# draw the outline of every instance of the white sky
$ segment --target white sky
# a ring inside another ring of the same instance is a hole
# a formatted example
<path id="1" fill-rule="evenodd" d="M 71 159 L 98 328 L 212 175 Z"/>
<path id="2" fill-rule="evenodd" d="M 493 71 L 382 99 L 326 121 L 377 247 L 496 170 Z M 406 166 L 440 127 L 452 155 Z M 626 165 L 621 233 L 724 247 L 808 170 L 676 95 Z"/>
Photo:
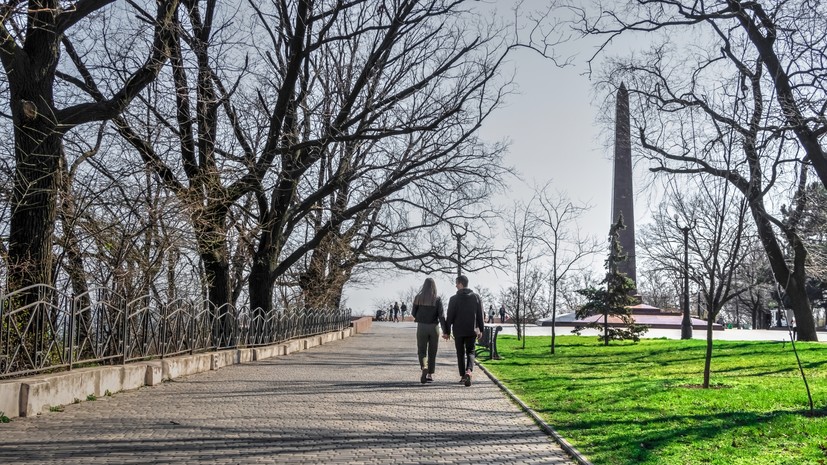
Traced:
<path id="1" fill-rule="evenodd" d="M 531 186 L 551 180 L 553 189 L 567 193 L 572 200 L 592 204 L 593 208 L 580 221 L 583 232 L 603 238 L 607 235 L 610 223 L 612 172 L 611 147 L 604 147 L 604 132 L 597 120 L 600 109 L 598 103 L 593 101 L 592 84 L 585 74 L 585 59 L 591 47 L 584 48 L 571 67 L 561 69 L 538 55 L 527 51 L 520 52 L 512 58 L 520 93 L 508 97 L 507 104 L 496 112 L 483 128 L 481 138 L 488 140 L 508 139 L 512 142 L 504 163 L 516 168 L 524 179 L 512 181 L 511 197 L 498 201 L 504 205 L 512 204 L 514 199 L 528 201 L 532 193 Z M 376 286 L 357 288 L 351 285 L 345 289 L 346 304 L 356 313 L 373 313 L 377 301 L 398 298 L 400 292 L 421 284 L 426 274 L 403 273 L 392 279 L 385 279 Z M 515 277 L 502 272 L 469 274 L 470 288 L 485 287 L 498 294 L 500 289 L 515 283 Z M 453 294 L 454 290 L 451 285 L 453 274 L 435 277 L 440 293 Z M 636 222 L 649 215 L 643 211 L 640 197 L 636 203 Z"/>

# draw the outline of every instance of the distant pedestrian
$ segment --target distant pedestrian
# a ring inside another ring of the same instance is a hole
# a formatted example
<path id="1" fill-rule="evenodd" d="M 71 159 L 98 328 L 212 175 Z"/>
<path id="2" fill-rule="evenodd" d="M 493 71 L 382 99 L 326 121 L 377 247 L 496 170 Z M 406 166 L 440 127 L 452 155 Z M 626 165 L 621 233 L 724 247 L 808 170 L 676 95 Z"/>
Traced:
<path id="1" fill-rule="evenodd" d="M 493 306 L 489 306 L 488 314 L 488 318 L 487 323 L 494 323 L 495 313 Z"/>
<path id="2" fill-rule="evenodd" d="M 786 313 L 787 323 L 790 328 L 792 332 L 792 339 L 797 341 L 797 328 L 794 313 L 792 310 L 787 310 Z"/>
<path id="3" fill-rule="evenodd" d="M 500 310 L 499 308 L 499 313 L 501 321 L 501 323 L 505 323 L 506 312 L 504 306 L 505 305 L 501 305 Z"/>
<path id="4" fill-rule="evenodd" d="M 395 302 L 393 308 L 393 321 L 395 322 L 399 322 L 399 316 L 400 310 L 398 302 Z"/>
<path id="5" fill-rule="evenodd" d="M 444 338 L 447 340 L 453 332 L 457 354 L 458 369 L 461 377 L 460 383 L 470 387 L 475 357 L 475 341 L 482 335 L 484 328 L 483 306 L 478 295 L 468 288 L 468 277 L 461 275 L 456 278 L 457 293 L 450 298 L 447 313 Z"/>
<path id="6" fill-rule="evenodd" d="M 436 285 L 432 278 L 426 278 L 420 291 L 415 298 L 412 304 L 412 315 L 417 325 L 417 353 L 421 371 L 420 383 L 432 383 L 439 340 L 439 324 L 445 329 L 445 323 L 443 303 L 437 295 Z"/>
<path id="7" fill-rule="evenodd" d="M 403 302 L 400 308 L 402 317 L 402 321 L 405 321 L 407 311 L 407 307 L 405 303 L 406 302 Z"/>

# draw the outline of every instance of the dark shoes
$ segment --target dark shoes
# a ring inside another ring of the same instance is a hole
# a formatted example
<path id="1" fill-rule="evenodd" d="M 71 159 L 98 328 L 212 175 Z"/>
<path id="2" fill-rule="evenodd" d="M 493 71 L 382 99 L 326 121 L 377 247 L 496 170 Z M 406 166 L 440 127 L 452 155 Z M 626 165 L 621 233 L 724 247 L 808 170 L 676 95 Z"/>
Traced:
<path id="1" fill-rule="evenodd" d="M 472 373 L 469 371 L 467 371 L 465 376 L 463 379 L 464 385 L 467 387 L 471 386 L 471 381 Z"/>
<path id="2" fill-rule="evenodd" d="M 423 368 L 425 369 L 422 369 L 422 373 L 420 378 L 420 382 L 423 384 L 427 383 L 431 383 L 434 381 L 432 376 L 433 375 L 429 373 L 427 368 Z"/>

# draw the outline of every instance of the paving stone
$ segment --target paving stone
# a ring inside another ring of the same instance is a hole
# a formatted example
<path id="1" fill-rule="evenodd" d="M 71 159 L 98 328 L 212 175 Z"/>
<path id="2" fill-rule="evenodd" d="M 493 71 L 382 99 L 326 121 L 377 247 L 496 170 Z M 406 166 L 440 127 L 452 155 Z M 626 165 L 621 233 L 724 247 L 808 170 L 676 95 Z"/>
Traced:
<path id="1" fill-rule="evenodd" d="M 0 463 L 101 464 L 115 463 L 314 464 L 572 464 L 571 459 L 479 371 L 471 387 L 459 386 L 453 344 L 441 342 L 434 384 L 420 385 L 413 323 L 375 323 L 369 332 L 283 357 L 224 368 L 141 389 L 66 407 L 65 412 L 48 412 L 36 417 L 18 418 L 8 424 L 0 424 Z"/>

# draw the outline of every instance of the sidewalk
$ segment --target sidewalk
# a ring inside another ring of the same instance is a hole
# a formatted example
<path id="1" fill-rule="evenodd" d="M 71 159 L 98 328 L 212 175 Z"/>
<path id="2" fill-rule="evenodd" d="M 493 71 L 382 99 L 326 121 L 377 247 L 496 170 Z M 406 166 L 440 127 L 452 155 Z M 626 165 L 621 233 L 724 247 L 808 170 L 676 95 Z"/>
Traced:
<path id="1" fill-rule="evenodd" d="M 442 341 L 434 384 L 420 385 L 413 323 L 374 323 L 371 332 L 284 357 L 231 367 L 67 407 L 64 412 L 53 412 L 0 425 L 0 463 L 96 464 L 101 463 L 149 463 L 396 464 L 571 464 L 570 459 L 479 370 L 471 387 L 459 386 L 453 343 Z"/>

